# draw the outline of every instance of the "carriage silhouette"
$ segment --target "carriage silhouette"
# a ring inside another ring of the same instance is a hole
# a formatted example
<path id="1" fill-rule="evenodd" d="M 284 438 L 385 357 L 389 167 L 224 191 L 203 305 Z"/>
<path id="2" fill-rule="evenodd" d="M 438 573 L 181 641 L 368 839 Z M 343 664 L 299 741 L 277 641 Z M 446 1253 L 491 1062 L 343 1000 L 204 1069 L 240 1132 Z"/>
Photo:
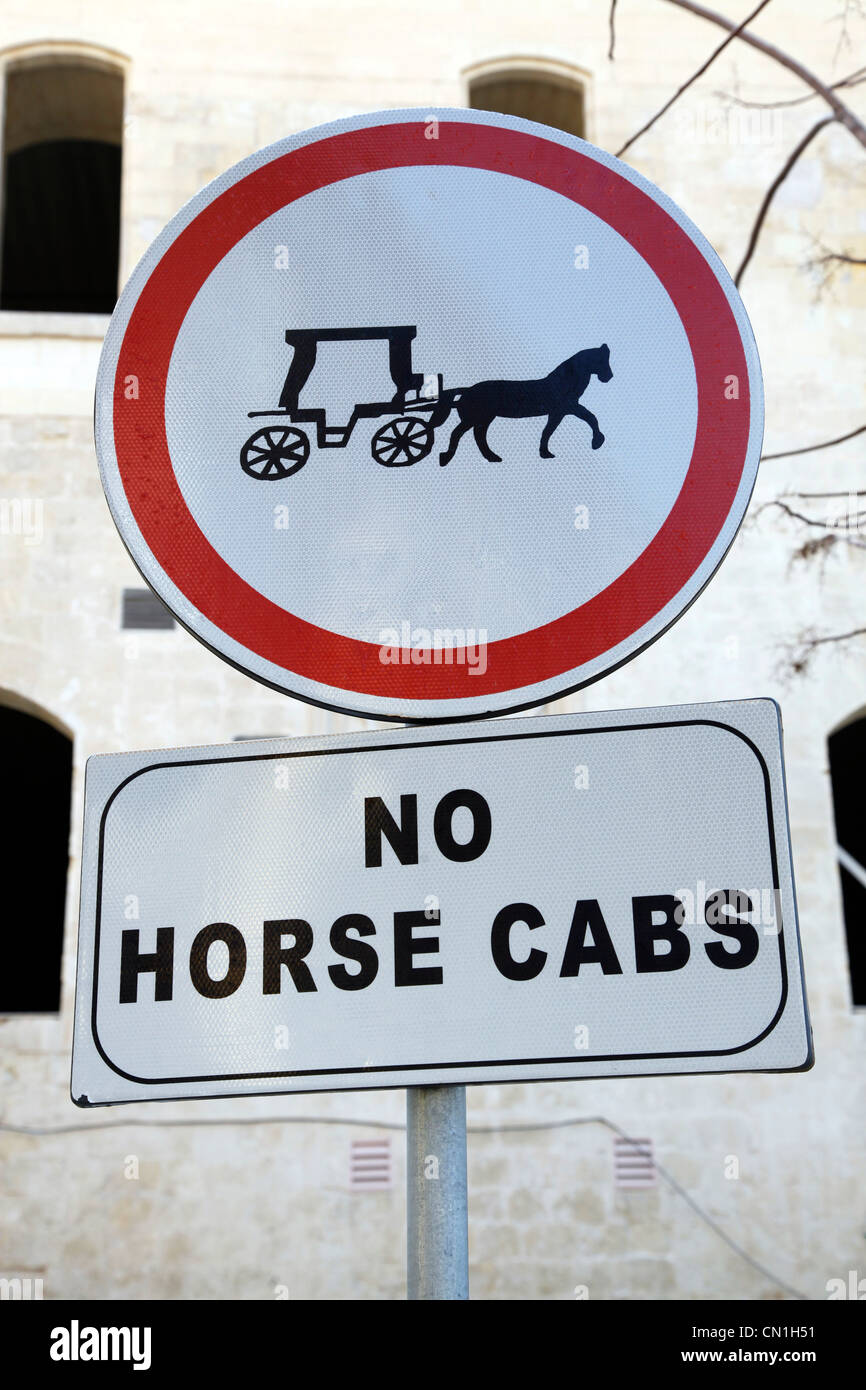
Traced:
<path id="1" fill-rule="evenodd" d="M 318 449 L 346 448 L 359 420 L 391 417 L 374 432 L 370 444 L 372 457 L 384 467 L 407 467 L 428 456 L 434 445 L 435 431 L 456 408 L 459 419 L 438 462 L 443 466 L 450 462 L 463 435 L 471 428 L 480 453 L 491 462 L 501 461 L 487 443 L 487 429 L 495 418 L 547 417 L 539 445 L 540 458 L 554 458 L 549 448 L 551 436 L 566 415 L 573 415 L 591 426 L 593 450 L 605 442 L 596 417 L 579 402 L 593 375 L 604 383 L 612 378 L 607 344 L 577 352 L 543 378 L 526 381 L 483 381 L 469 387 L 444 389 L 442 373 L 427 377 L 413 370 L 412 347 L 418 327 L 405 325 L 386 327 L 306 329 L 286 329 L 285 340 L 294 353 L 276 408 L 248 412 L 249 419 L 266 419 L 276 422 L 258 426 L 241 448 L 240 460 L 243 471 L 257 480 L 280 481 L 300 471 L 310 455 L 310 435 L 301 425 L 313 428 Z M 301 407 L 299 397 L 315 366 L 319 342 L 387 340 L 393 393 L 389 399 L 355 405 L 346 426 L 328 425 L 325 409 Z"/>
<path id="2" fill-rule="evenodd" d="M 384 467 L 408 466 L 431 453 L 436 429 L 450 414 L 455 393 L 442 391 L 442 375 L 426 378 L 412 369 L 412 344 L 418 329 L 413 325 L 385 327 L 286 330 L 285 339 L 295 352 L 276 409 L 249 412 L 249 418 L 278 419 L 276 424 L 259 427 L 241 449 L 241 467 L 252 477 L 267 480 L 282 480 L 301 470 L 310 455 L 310 437 L 299 425 L 313 427 L 318 449 L 346 447 L 359 420 L 391 416 L 373 435 L 370 446 L 373 458 Z M 329 425 L 323 408 L 301 408 L 298 399 L 315 365 L 319 342 L 388 340 L 390 374 L 395 390 L 388 400 L 355 405 L 346 426 Z"/>

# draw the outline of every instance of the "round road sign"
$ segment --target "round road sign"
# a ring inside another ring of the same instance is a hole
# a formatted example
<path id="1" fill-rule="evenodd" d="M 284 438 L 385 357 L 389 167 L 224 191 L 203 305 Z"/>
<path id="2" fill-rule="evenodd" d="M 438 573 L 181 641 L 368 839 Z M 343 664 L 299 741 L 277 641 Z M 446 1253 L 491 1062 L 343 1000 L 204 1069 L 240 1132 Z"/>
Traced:
<path id="1" fill-rule="evenodd" d="M 657 638 L 700 593 L 730 546 L 748 504 L 758 464 L 763 418 L 759 357 L 741 300 L 714 251 L 673 202 L 624 163 L 574 137 L 519 119 L 473 110 L 378 112 L 295 135 L 246 159 L 200 192 L 166 227 L 130 277 L 106 336 L 97 383 L 96 440 L 105 491 L 117 526 L 140 572 L 182 623 L 225 660 L 280 690 L 330 707 L 377 718 L 438 720 L 490 715 L 541 703 L 603 676 Z"/>

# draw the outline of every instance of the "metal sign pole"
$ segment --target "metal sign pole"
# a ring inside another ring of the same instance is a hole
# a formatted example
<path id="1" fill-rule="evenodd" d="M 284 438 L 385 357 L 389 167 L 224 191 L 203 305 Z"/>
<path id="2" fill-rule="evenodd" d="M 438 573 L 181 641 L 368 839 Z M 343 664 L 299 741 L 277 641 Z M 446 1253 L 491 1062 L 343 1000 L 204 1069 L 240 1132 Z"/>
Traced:
<path id="1" fill-rule="evenodd" d="M 407 1295 L 410 1300 L 467 1300 L 469 1296 L 468 1279 L 468 1231 L 465 1086 L 455 1085 L 407 1087 Z"/>

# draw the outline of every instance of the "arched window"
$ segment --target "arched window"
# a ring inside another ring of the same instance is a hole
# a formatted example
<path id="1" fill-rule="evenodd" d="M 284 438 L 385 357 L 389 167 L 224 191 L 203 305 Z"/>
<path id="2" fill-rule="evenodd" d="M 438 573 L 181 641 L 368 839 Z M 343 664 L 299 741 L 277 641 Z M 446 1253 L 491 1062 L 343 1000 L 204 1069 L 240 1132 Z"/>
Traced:
<path id="1" fill-rule="evenodd" d="M 585 87 L 579 77 L 553 64 L 490 65 L 469 74 L 469 107 L 521 117 L 554 127 L 585 139 L 586 131 Z"/>
<path id="2" fill-rule="evenodd" d="M 863 786 L 866 775 L 866 716 L 860 716 L 834 732 L 828 742 L 838 857 L 840 869 L 852 997 L 854 1005 L 866 1006 L 866 818 L 863 807 Z"/>
<path id="3" fill-rule="evenodd" d="M 2 752 L 6 811 L 2 839 L 3 931 L 3 963 L 0 972 L 0 1014 L 58 1012 L 60 1005 L 61 966 L 69 845 L 72 762 L 72 742 L 64 733 L 30 711 L 0 703 L 0 748 Z"/>
<path id="4" fill-rule="evenodd" d="M 120 69 L 86 57 L 36 56 L 8 63 L 6 67 L 4 101 L 2 262 L 0 266 L 0 310 L 111 313 L 118 293 L 121 156 L 123 121 L 123 77 Z"/>

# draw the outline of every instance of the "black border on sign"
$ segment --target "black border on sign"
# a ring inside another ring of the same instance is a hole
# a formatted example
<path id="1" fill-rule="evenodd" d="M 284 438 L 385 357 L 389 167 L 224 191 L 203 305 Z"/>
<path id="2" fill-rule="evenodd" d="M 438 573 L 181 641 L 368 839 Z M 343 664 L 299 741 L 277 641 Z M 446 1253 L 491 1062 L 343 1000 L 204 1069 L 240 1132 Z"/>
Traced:
<path id="1" fill-rule="evenodd" d="M 98 985 L 105 829 L 107 813 L 122 789 L 145 773 L 169 768 L 256 761 L 287 761 L 291 759 L 483 743 L 680 727 L 704 726 L 722 729 L 741 739 L 754 753 L 761 768 L 764 783 L 773 884 L 777 908 L 781 912 L 778 861 L 769 770 L 760 749 L 743 731 L 721 721 L 700 718 L 624 725 L 619 724 L 587 728 L 433 739 L 409 743 L 378 744 L 366 749 L 352 746 L 280 753 L 238 755 L 226 758 L 202 758 L 149 764 L 124 779 L 108 798 L 100 819 L 95 921 L 91 1034 L 100 1057 L 116 1074 L 139 1085 L 157 1085 L 332 1076 L 364 1076 L 388 1073 L 427 1072 L 505 1066 L 539 1066 L 607 1062 L 731 1056 L 751 1049 L 771 1033 L 783 1015 L 788 994 L 788 979 L 783 926 L 780 920 L 778 933 L 782 989 L 780 1003 L 769 1024 L 752 1040 L 736 1047 L 719 1050 L 617 1054 L 596 1054 L 584 1056 L 521 1058 L 304 1070 L 261 1071 L 145 1079 L 123 1070 L 112 1061 L 103 1048 L 97 1032 Z M 803 1068 L 812 1065 L 808 1056 Z"/>

